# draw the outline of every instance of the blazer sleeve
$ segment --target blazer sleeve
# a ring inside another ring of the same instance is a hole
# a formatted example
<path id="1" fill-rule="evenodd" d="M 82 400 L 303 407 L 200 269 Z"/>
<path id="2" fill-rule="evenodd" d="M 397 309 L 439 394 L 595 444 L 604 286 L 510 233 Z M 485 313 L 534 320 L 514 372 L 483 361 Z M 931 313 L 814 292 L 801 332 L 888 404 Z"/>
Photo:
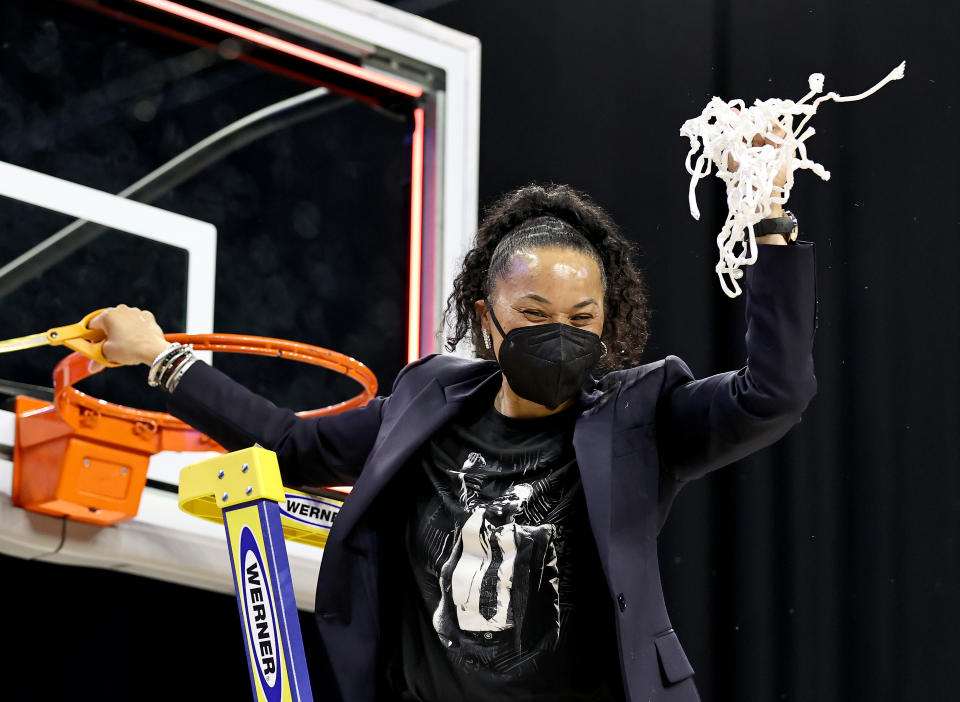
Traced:
<path id="1" fill-rule="evenodd" d="M 280 408 L 265 398 L 249 390 L 222 372 L 199 360 L 187 372 L 167 400 L 168 412 L 212 438 L 228 450 L 232 451 L 258 444 L 277 453 L 283 484 L 295 486 L 353 485 L 376 439 L 389 397 L 377 396 L 364 406 L 336 414 L 312 418 L 299 417 L 290 409 Z M 394 387 L 408 368 L 409 364 L 398 374 Z"/>
<path id="2" fill-rule="evenodd" d="M 814 247 L 809 241 L 787 246 L 766 245 L 761 248 L 757 262 L 745 269 L 747 365 L 740 369 L 697 380 L 683 361 L 673 355 L 666 358 L 664 380 L 657 406 L 657 432 L 662 470 L 681 483 L 737 460 L 779 439 L 797 422 L 817 390 L 812 351 L 817 316 Z"/>

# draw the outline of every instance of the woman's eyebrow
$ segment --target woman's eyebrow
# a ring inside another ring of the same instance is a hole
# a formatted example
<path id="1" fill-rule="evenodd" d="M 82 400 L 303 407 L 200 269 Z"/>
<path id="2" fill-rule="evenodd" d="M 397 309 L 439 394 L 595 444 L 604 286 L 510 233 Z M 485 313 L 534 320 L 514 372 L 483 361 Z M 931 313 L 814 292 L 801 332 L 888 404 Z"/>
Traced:
<path id="1" fill-rule="evenodd" d="M 540 302 L 544 304 L 551 304 L 547 299 L 543 297 L 536 294 L 531 293 L 522 297 L 521 299 L 531 299 Z"/>
<path id="2" fill-rule="evenodd" d="M 531 293 L 524 296 L 520 299 L 531 299 L 547 305 L 551 304 L 550 301 L 536 294 Z M 597 303 L 594 299 L 588 298 L 572 306 L 576 309 L 582 308 L 592 304 L 596 305 Z"/>

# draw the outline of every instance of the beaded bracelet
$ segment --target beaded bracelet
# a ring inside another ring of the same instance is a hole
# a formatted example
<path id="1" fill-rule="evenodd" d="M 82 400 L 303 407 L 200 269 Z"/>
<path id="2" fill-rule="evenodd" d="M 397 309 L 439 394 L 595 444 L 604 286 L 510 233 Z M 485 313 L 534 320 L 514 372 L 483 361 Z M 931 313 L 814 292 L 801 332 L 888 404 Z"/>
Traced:
<path id="1" fill-rule="evenodd" d="M 189 358 L 192 357 L 192 348 L 184 346 L 180 349 L 164 363 L 162 369 L 157 376 L 157 381 L 159 386 L 166 388 L 177 369 L 181 365 Z"/>
<path id="2" fill-rule="evenodd" d="M 166 389 L 169 393 L 173 393 L 180 381 L 187 371 L 198 359 L 191 354 L 178 366 L 175 372 L 166 385 Z"/>
<path id="3" fill-rule="evenodd" d="M 160 372 L 173 355 L 181 349 L 182 345 L 177 342 L 173 342 L 156 356 L 151 365 L 148 375 L 147 382 L 152 387 L 156 387 L 159 385 L 158 376 Z"/>
<path id="4" fill-rule="evenodd" d="M 170 383 L 176 372 L 185 363 L 194 359 L 192 344 L 183 345 L 174 343 L 156 358 L 148 376 L 148 384 L 153 387 L 163 387 L 169 390 Z"/>

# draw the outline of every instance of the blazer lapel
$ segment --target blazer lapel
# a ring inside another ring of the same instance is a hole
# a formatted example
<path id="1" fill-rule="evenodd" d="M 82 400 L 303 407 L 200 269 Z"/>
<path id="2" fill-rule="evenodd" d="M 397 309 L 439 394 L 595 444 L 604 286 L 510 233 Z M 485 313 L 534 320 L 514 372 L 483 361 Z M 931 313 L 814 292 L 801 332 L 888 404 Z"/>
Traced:
<path id="1" fill-rule="evenodd" d="M 610 415 L 603 411 L 608 399 L 615 393 L 615 389 L 601 390 L 595 381 L 581 390 L 578 400 L 583 410 L 575 426 L 573 442 L 587 505 L 588 518 L 602 562 L 606 568 L 611 522 L 610 506 L 611 488 L 612 423 Z"/>

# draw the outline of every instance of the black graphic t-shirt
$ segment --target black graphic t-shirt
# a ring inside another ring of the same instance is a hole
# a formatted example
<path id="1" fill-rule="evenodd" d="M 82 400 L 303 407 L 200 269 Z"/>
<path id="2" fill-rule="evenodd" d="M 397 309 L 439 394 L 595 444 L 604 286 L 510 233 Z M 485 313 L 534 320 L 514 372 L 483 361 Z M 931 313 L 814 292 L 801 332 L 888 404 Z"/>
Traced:
<path id="1" fill-rule="evenodd" d="M 432 702 L 519 699 L 531 701 L 623 700 L 613 610 L 590 529 L 572 439 L 577 407 L 540 419 L 513 419 L 500 414 L 493 406 L 492 397 L 483 397 L 433 436 L 414 459 L 420 468 L 407 471 L 415 480 L 404 520 L 405 567 L 399 567 L 398 580 L 399 642 L 387 645 L 389 685 L 398 699 Z"/>

